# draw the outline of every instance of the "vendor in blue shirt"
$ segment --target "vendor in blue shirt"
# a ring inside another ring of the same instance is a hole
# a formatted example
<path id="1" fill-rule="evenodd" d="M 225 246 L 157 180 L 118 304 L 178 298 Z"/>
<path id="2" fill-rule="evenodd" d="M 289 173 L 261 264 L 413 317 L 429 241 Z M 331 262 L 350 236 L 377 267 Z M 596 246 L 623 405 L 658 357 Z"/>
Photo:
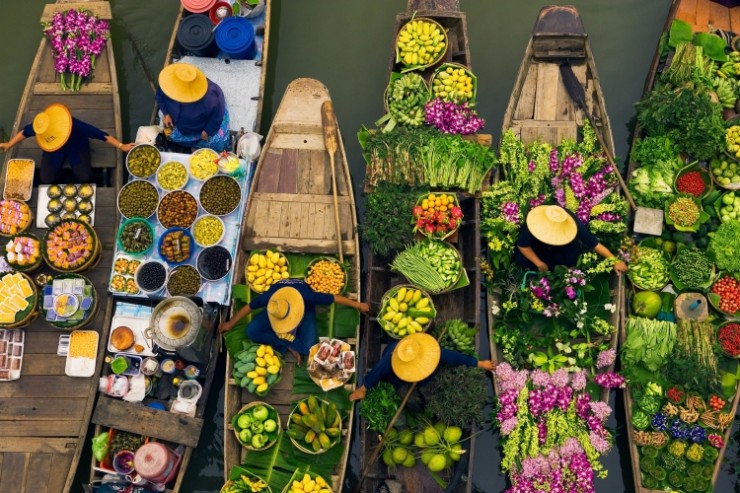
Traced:
<path id="1" fill-rule="evenodd" d="M 433 374 L 440 362 L 452 365 L 462 365 L 481 368 L 487 371 L 494 371 L 495 363 L 490 360 L 483 360 L 479 361 L 474 357 L 441 347 L 434 337 L 425 333 L 416 333 L 404 337 L 399 341 L 394 341 L 385 348 L 380 359 L 365 377 L 362 385 L 349 395 L 349 400 L 354 401 L 364 399 L 368 390 L 374 388 L 382 379 L 397 386 L 407 383 L 419 382 L 423 384 Z"/>
<path id="2" fill-rule="evenodd" d="M 76 180 L 82 182 L 90 181 L 92 174 L 92 168 L 89 139 L 95 139 L 103 141 L 124 152 L 128 152 L 134 145 L 133 143 L 125 144 L 103 131 L 90 124 L 72 117 L 68 108 L 62 104 L 56 103 L 47 107 L 34 118 L 33 123 L 27 125 L 7 143 L 0 144 L 0 150 L 6 151 L 25 139 L 34 135 L 39 146 L 43 150 L 40 169 L 40 182 L 45 184 L 54 183 L 58 181 L 64 163 L 68 161 Z"/>
<path id="3" fill-rule="evenodd" d="M 193 65 L 185 63 L 175 63 L 167 66 L 159 74 L 159 86 L 155 97 L 161 113 L 162 125 L 167 129 L 168 139 L 183 146 L 194 148 L 210 148 L 218 152 L 226 150 L 230 144 L 229 125 L 229 115 L 222 89 L 206 77 L 202 71 Z"/>
<path id="4" fill-rule="evenodd" d="M 518 237 L 514 254 L 514 260 L 525 268 L 546 272 L 557 265 L 572 267 L 576 265 L 579 257 L 582 253 L 592 250 L 603 257 L 614 259 L 614 271 L 619 275 L 627 270 L 627 265 L 622 261 L 617 259 L 579 219 L 571 212 L 557 205 L 544 205 L 533 208 L 527 215 L 526 221 L 522 226 Z"/>
<path id="5" fill-rule="evenodd" d="M 247 337 L 253 342 L 272 346 L 274 350 L 283 353 L 287 350 L 293 354 L 300 366 L 303 355 L 308 355 L 311 347 L 318 342 L 315 309 L 316 305 L 328 305 L 335 303 L 356 309 L 366 314 L 369 310 L 369 304 L 352 300 L 343 296 L 317 292 L 304 281 L 290 278 L 275 283 L 265 292 L 251 300 L 249 304 L 245 306 L 229 321 L 222 323 L 219 327 L 220 334 L 229 331 L 243 318 L 259 308 L 266 308 L 256 314 L 246 329 Z"/>

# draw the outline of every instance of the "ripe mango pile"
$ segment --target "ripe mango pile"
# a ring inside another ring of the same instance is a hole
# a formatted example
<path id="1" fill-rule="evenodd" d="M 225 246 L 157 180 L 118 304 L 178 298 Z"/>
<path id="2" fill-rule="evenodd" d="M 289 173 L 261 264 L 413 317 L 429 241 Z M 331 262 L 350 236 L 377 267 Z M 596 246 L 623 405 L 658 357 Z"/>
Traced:
<path id="1" fill-rule="evenodd" d="M 310 396 L 297 404 L 291 415 L 287 430 L 288 435 L 294 443 L 299 444 L 307 448 L 312 448 L 314 452 L 319 453 L 325 452 L 337 443 L 341 434 L 341 417 L 335 405 L 326 401 L 318 399 L 314 396 Z"/>
<path id="2" fill-rule="evenodd" d="M 255 344 L 237 354 L 235 358 L 233 377 L 242 388 L 246 388 L 249 392 L 261 397 L 265 395 L 269 392 L 270 387 L 278 381 L 283 364 L 280 355 L 276 353 L 270 345 L 257 345 Z"/>
<path id="3" fill-rule="evenodd" d="M 268 489 L 268 485 L 262 480 L 258 478 L 250 478 L 242 474 L 238 480 L 228 482 L 222 489 L 220 493 L 257 493 L 269 490 Z"/>
<path id="4" fill-rule="evenodd" d="M 468 70 L 462 67 L 448 66 L 435 74 L 432 81 L 432 90 L 434 98 L 439 98 L 445 101 L 453 101 L 459 103 L 468 102 L 472 101 L 474 94 L 474 80 Z"/>
<path id="5" fill-rule="evenodd" d="M 270 286 L 278 281 L 289 277 L 289 270 L 287 258 L 279 252 L 268 250 L 263 254 L 259 252 L 253 252 L 249 259 L 245 274 L 249 287 L 254 291 L 258 293 L 263 293 L 268 290 Z"/>
<path id="6" fill-rule="evenodd" d="M 286 493 L 309 493 L 313 492 L 318 493 L 332 493 L 332 489 L 321 476 L 317 476 L 313 479 L 307 472 L 300 481 L 294 479 Z"/>
<path id="7" fill-rule="evenodd" d="M 394 293 L 392 289 L 388 294 L 379 316 L 379 323 L 392 337 L 399 338 L 415 333 L 422 332 L 434 317 L 436 313 L 429 297 L 419 289 L 401 287 Z"/>
<path id="8" fill-rule="evenodd" d="M 396 43 L 396 63 L 400 62 L 408 68 L 431 65 L 444 55 L 447 46 L 445 34 L 437 23 L 429 19 L 420 18 L 411 21 L 404 25 L 399 32 Z"/>

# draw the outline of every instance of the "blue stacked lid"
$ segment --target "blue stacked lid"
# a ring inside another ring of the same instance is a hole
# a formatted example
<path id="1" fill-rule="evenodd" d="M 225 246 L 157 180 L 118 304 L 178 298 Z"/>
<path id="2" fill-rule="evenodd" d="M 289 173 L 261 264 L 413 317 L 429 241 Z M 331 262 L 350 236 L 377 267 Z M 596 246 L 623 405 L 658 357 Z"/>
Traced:
<path id="1" fill-rule="evenodd" d="M 256 56 L 257 48 L 255 42 L 255 31 L 253 25 L 248 19 L 236 16 L 227 18 L 221 21 L 218 25 L 215 36 L 217 45 L 223 53 L 234 59 L 252 59 Z"/>

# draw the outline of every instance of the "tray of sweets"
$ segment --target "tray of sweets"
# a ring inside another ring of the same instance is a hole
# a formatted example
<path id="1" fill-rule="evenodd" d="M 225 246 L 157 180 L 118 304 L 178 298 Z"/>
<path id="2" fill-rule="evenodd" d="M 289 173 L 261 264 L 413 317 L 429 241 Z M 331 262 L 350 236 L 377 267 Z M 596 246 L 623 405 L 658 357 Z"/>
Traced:
<path id="1" fill-rule="evenodd" d="M 27 201 L 31 198 L 33 186 L 33 182 L 35 170 L 35 161 L 28 159 L 10 159 L 7 164 L 5 179 L 5 183 L 3 191 L 3 199 L 9 199 Z"/>
<path id="2" fill-rule="evenodd" d="M 62 219 L 74 218 L 86 221 L 90 226 L 94 226 L 96 208 L 97 186 L 93 184 L 81 184 L 63 185 L 42 185 L 38 186 L 36 217 L 36 228 L 48 228 L 50 222 L 55 223 Z M 51 216 L 56 216 L 52 220 Z"/>
<path id="3" fill-rule="evenodd" d="M 120 253 L 115 256 L 113 264 L 111 277 L 108 289 L 112 294 L 135 295 L 141 293 L 135 281 L 135 273 L 142 261 L 127 255 Z"/>
<path id="4" fill-rule="evenodd" d="M 22 362 L 23 358 L 25 338 L 25 332 L 21 329 L 0 329 L 0 381 L 6 381 L 19 379 L 21 375 Z"/>
<path id="5" fill-rule="evenodd" d="M 89 377 L 95 375 L 99 336 L 97 332 L 93 330 L 73 330 L 70 335 L 70 339 L 66 357 L 65 372 L 68 376 L 75 377 Z"/>

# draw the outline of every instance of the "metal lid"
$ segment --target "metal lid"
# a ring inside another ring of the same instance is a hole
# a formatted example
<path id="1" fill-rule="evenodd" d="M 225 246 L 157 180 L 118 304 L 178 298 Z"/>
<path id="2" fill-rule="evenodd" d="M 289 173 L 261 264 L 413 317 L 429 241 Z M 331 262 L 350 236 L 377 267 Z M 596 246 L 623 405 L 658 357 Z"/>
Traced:
<path id="1" fill-rule="evenodd" d="M 141 476 L 147 479 L 153 478 L 158 480 L 166 471 L 170 464 L 171 455 L 166 446 L 158 442 L 149 442 L 138 448 L 134 457 L 134 468 Z"/>

